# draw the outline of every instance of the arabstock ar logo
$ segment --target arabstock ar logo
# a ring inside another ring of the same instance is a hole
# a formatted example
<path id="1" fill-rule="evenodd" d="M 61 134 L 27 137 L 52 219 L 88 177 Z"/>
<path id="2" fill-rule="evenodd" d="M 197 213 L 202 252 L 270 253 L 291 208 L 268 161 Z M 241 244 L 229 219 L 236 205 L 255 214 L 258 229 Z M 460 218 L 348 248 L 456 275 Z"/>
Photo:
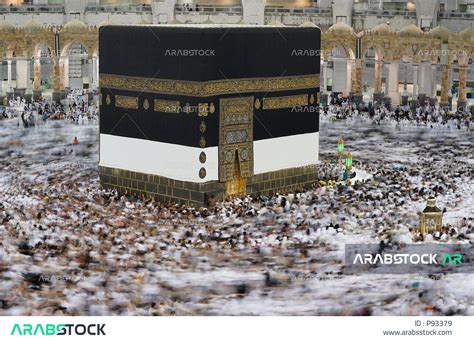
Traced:
<path id="1" fill-rule="evenodd" d="M 10 336 L 36 336 L 40 335 L 45 336 L 52 336 L 56 335 L 61 336 L 61 335 L 70 336 L 76 335 L 79 336 L 86 335 L 91 336 L 95 336 L 106 335 L 105 330 L 105 324 L 43 324 L 40 323 L 36 324 L 14 324 L 14 325 L 11 331 Z"/>
<path id="2" fill-rule="evenodd" d="M 344 272 L 347 274 L 357 274 L 364 272 L 383 274 L 422 274 L 431 275 L 440 273 L 467 273 L 474 274 L 474 247 L 470 244 L 413 244 L 399 245 L 369 244 L 347 244 L 345 247 L 345 265 Z"/>
<path id="3" fill-rule="evenodd" d="M 451 265 L 462 264 L 462 254 L 458 253 L 451 254 L 446 252 L 442 257 L 438 254 L 390 254 L 386 253 L 380 254 L 358 254 L 355 256 L 353 264 L 361 263 L 360 264 L 408 264 L 440 264 L 444 265 L 449 264 Z"/>

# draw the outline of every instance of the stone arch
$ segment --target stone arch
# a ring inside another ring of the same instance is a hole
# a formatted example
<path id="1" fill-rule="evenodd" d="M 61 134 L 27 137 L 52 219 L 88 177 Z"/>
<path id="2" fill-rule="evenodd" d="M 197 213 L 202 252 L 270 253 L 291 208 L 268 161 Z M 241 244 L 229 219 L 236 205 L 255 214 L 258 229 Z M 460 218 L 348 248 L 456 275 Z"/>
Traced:
<path id="1" fill-rule="evenodd" d="M 351 47 L 346 46 L 341 42 L 334 41 L 332 42 L 323 46 L 325 47 L 322 53 L 322 60 L 327 61 L 334 56 L 332 56 L 332 51 L 335 49 L 339 49 L 339 48 L 343 50 L 345 54 L 345 57 L 352 60 L 355 59 L 355 54 Z"/>
<path id="2" fill-rule="evenodd" d="M 9 43 L 6 49 L 6 52 L 7 58 L 11 58 L 20 56 L 23 57 L 27 57 L 27 48 L 25 47 L 21 41 L 14 41 Z"/>
<path id="3" fill-rule="evenodd" d="M 66 57 L 69 55 L 69 51 L 72 45 L 78 44 L 82 46 L 87 52 L 89 57 L 92 57 L 92 53 L 90 52 L 94 49 L 91 49 L 89 45 L 84 40 L 80 39 L 70 39 L 64 44 L 60 51 L 60 56 L 62 57 Z"/>
<path id="4" fill-rule="evenodd" d="M 50 44 L 51 43 L 46 40 L 40 40 L 34 45 L 33 50 L 33 57 L 35 56 L 42 51 L 45 46 L 49 51 L 52 58 L 53 57 L 55 53 L 54 48 L 55 47 L 50 45 Z"/>

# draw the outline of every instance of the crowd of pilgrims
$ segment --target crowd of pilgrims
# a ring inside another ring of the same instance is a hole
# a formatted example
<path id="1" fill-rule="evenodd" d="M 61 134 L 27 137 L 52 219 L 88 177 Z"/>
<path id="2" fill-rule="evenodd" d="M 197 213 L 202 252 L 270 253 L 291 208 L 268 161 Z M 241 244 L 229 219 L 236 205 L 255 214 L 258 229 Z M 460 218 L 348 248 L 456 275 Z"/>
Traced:
<path id="1" fill-rule="evenodd" d="M 335 95 L 330 95 L 328 101 L 328 105 L 323 107 L 321 113 L 324 117 L 334 120 L 341 120 L 350 118 L 359 119 L 366 119 L 378 124 L 389 121 L 396 122 L 401 124 L 422 125 L 432 127 L 448 126 L 460 129 L 465 128 L 469 128 L 471 123 L 474 122 L 474 115 L 465 109 L 461 108 L 453 110 L 439 106 L 426 104 L 413 107 L 409 105 L 400 105 L 394 106 L 381 102 L 372 101 L 357 106 L 350 98 L 345 98 Z"/>
<path id="2" fill-rule="evenodd" d="M 163 315 L 228 314 L 226 303 L 255 297 L 255 305 L 235 313 L 246 314 L 257 312 L 344 315 L 396 314 L 407 315 L 434 314 L 467 314 L 469 295 L 456 297 L 453 304 L 448 300 L 455 295 L 428 281 L 397 280 L 384 276 L 344 285 L 343 280 L 328 283 L 329 290 L 308 291 L 303 280 L 317 281 L 317 277 L 343 277 L 343 262 L 338 256 L 344 243 L 373 242 L 382 245 L 412 243 L 416 239 L 411 233 L 419 223 L 413 205 L 424 201 L 428 195 L 440 195 L 450 199 L 453 207 L 462 202 L 463 186 L 472 189 L 472 171 L 469 164 L 456 162 L 457 158 L 468 153 L 469 146 L 447 147 L 442 160 L 429 160 L 441 147 L 428 145 L 417 152 L 419 161 L 397 169 L 375 156 L 355 163 L 373 176 L 371 181 L 355 182 L 351 185 L 321 183 L 294 193 L 279 193 L 271 197 L 239 198 L 205 209 L 124 196 L 99 188 L 96 168 L 86 169 L 71 182 L 68 170 L 55 170 L 59 174 L 48 176 L 48 181 L 35 183 L 35 178 L 14 177 L 8 196 L 0 196 L 0 312 L 9 315 Z M 341 119 L 356 115 L 367 115 L 381 121 L 388 117 L 402 118 L 406 114 L 402 108 L 391 111 L 381 105 L 360 111 L 350 104 L 336 101 L 323 110 Z M 43 102 L 24 104 L 26 114 L 35 111 L 48 120 L 61 117 L 77 123 L 86 104 L 55 105 Z M 447 224 L 444 231 L 424 237 L 445 242 L 469 240 L 474 232 L 474 218 L 467 216 L 452 224 Z M 311 304 L 309 312 L 294 306 L 279 312 L 277 306 L 269 307 L 259 301 L 272 299 L 279 303 L 300 299 L 300 307 Z M 340 173 L 337 165 L 322 164 L 319 178 L 329 181 Z M 408 113 L 408 119 L 426 117 L 432 108 Z M 4 166 L 6 172 L 12 173 L 16 164 L 26 163 L 26 158 L 19 158 Z M 38 148 L 33 144 L 18 145 L 11 143 L 9 150 Z M 371 288 L 370 299 L 366 298 L 367 286 Z M 397 311 L 383 311 L 394 307 L 400 305 Z"/>
<path id="3" fill-rule="evenodd" d="M 58 103 L 56 102 L 42 100 L 26 102 L 24 98 L 9 99 L 7 107 L 0 109 L 0 120 L 5 119 L 18 119 L 18 127 L 25 128 L 32 127 L 37 125 L 46 124 L 50 121 L 61 120 L 74 124 L 84 125 L 92 122 L 97 121 L 99 112 L 98 107 L 93 101 L 90 102 L 82 96 L 74 96 L 74 94 L 70 94 L 67 99 Z"/>
<path id="4" fill-rule="evenodd" d="M 133 199 L 110 192 L 98 191 L 95 186 L 84 186 L 79 182 L 58 184 L 41 189 L 22 189 L 20 194 L 38 202 L 33 208 L 11 203 L 0 214 L 0 224 L 10 233 L 6 234 L 0 229 L 1 240 L 0 265 L 4 280 L 0 286 L 0 303 L 5 313 L 23 315 L 153 315 L 224 314 L 222 303 L 246 298 L 251 292 L 259 298 L 286 297 L 283 291 L 299 288 L 309 281 L 343 276 L 343 262 L 336 257 L 345 242 L 358 241 L 380 243 L 381 247 L 398 243 L 411 243 L 416 240 L 409 233 L 417 224 L 416 215 L 411 215 L 413 202 L 421 201 L 430 191 L 449 195 L 458 185 L 458 179 L 469 177 L 468 165 L 456 170 L 447 163 L 418 186 L 412 186 L 410 178 L 425 176 L 420 166 L 409 166 L 406 170 L 396 171 L 384 166 L 371 169 L 377 182 L 356 183 L 351 187 L 318 187 L 290 194 L 277 194 L 270 198 L 239 198 L 208 209 L 191 208 L 184 205 L 172 205 L 145 199 Z M 406 296 L 407 306 L 395 314 L 465 314 L 462 303 L 449 306 L 438 300 L 437 288 L 425 280 L 421 289 L 412 280 L 403 285 L 381 277 L 381 281 L 387 289 L 373 289 L 371 295 L 381 299 L 364 304 L 356 289 L 349 286 L 339 295 L 335 287 L 332 296 L 320 298 L 333 305 L 312 305 L 310 313 L 339 315 L 381 314 L 385 308 L 382 304 L 397 285 L 397 296 Z M 457 225 L 447 227 L 447 231 L 427 236 L 444 242 L 466 240 L 474 233 L 473 217 L 461 219 Z M 296 297 L 310 295 L 319 296 L 318 292 L 303 291 Z M 299 313 L 299 305 L 281 314 Z M 338 281 L 331 286 L 344 286 Z M 462 174 L 453 178 L 454 172 Z"/>
<path id="5" fill-rule="evenodd" d="M 392 106 L 385 103 L 372 102 L 356 105 L 351 99 L 335 95 L 329 95 L 327 106 L 322 106 L 321 111 L 322 117 L 334 120 L 352 119 L 369 120 L 377 124 L 390 121 L 403 124 L 434 127 L 447 126 L 460 129 L 469 127 L 474 121 L 474 114 L 464 109 L 453 110 L 437 106 L 428 105 L 412 107 L 408 105 L 402 106 Z M 24 99 L 19 98 L 8 101 L 10 105 L 0 110 L 0 119 L 17 118 L 19 126 L 25 128 L 50 120 L 65 120 L 70 123 L 85 124 L 97 120 L 99 111 L 95 102 L 89 102 L 77 93 L 70 93 L 66 101 L 59 103 L 41 100 L 27 103 Z"/>

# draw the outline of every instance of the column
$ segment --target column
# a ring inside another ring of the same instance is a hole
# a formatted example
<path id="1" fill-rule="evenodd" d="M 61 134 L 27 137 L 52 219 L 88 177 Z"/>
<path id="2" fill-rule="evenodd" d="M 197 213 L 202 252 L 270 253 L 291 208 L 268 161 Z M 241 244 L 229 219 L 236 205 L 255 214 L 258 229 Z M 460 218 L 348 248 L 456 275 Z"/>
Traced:
<path id="1" fill-rule="evenodd" d="M 323 84 L 321 94 L 321 104 L 324 106 L 326 106 L 328 102 L 328 93 L 327 89 L 328 85 L 328 62 L 329 61 L 325 60 L 323 62 Z"/>
<path id="2" fill-rule="evenodd" d="M 52 57 L 53 65 L 53 92 L 52 97 L 53 101 L 59 102 L 61 99 L 61 83 L 62 85 L 61 78 L 61 69 L 59 57 L 55 56 Z"/>
<path id="3" fill-rule="evenodd" d="M 100 76 L 99 69 L 99 58 L 100 57 L 96 56 L 96 61 L 95 65 L 96 69 L 95 78 L 95 88 L 97 89 L 99 85 L 99 74 Z"/>
<path id="4" fill-rule="evenodd" d="M 93 82 L 92 87 L 94 91 L 98 89 L 99 71 L 99 60 L 98 56 L 94 56 L 93 59 Z"/>
<path id="5" fill-rule="evenodd" d="M 453 68 L 451 62 L 448 65 L 448 96 L 449 108 L 452 108 L 452 101 L 453 95 L 452 91 L 453 87 Z"/>
<path id="6" fill-rule="evenodd" d="M 431 64 L 431 73 L 432 71 L 431 80 L 431 88 L 430 105 L 435 105 L 435 104 L 437 100 L 437 91 L 436 93 L 437 87 L 437 64 Z"/>
<path id="7" fill-rule="evenodd" d="M 465 109 L 467 104 L 466 97 L 466 91 L 467 71 L 467 66 L 459 66 L 459 85 L 458 94 L 459 92 L 458 99 L 458 108 L 462 108 Z"/>
<path id="8" fill-rule="evenodd" d="M 399 63 L 394 61 L 392 61 L 388 66 L 388 88 L 387 86 L 388 92 L 388 96 L 390 97 L 392 105 L 399 105 L 400 103 L 399 84 Z"/>
<path id="9" fill-rule="evenodd" d="M 423 63 L 420 64 L 419 78 L 419 91 L 418 98 L 422 106 L 423 105 L 425 104 L 426 93 L 426 89 L 425 85 L 426 81 L 425 69 L 426 65 Z"/>
<path id="10" fill-rule="evenodd" d="M 34 61 L 34 67 L 33 88 L 33 97 L 36 101 L 37 100 L 42 96 L 41 89 L 41 65 L 40 58 L 35 56 Z"/>
<path id="11" fill-rule="evenodd" d="M 354 60 L 347 58 L 346 61 L 346 83 L 343 95 L 345 97 L 349 96 L 352 92 L 353 86 L 352 82 L 353 78 L 352 71 L 353 73 L 353 68 Z"/>
<path id="12" fill-rule="evenodd" d="M 327 92 L 327 88 L 328 70 L 328 63 L 327 61 L 323 61 L 323 93 L 325 93 Z"/>
<path id="13" fill-rule="evenodd" d="M 404 76 L 404 82 L 402 94 L 401 99 L 402 99 L 401 104 L 403 105 L 407 105 L 409 96 L 407 89 L 408 68 L 408 63 L 405 61 L 403 62 Z"/>
<path id="14" fill-rule="evenodd" d="M 7 96 L 11 97 L 13 95 L 12 78 L 12 59 L 10 58 L 9 57 L 7 61 L 8 67 L 8 74 L 7 91 Z"/>
<path id="15" fill-rule="evenodd" d="M 174 12 L 176 0 L 163 0 L 159 1 L 151 1 L 152 6 L 153 22 L 154 24 L 163 23 L 168 23 L 174 20 Z"/>
<path id="16" fill-rule="evenodd" d="M 450 66 L 448 65 L 442 65 L 441 87 L 441 92 L 440 105 L 444 107 L 450 106 L 449 105 L 449 95 L 450 91 L 449 86 L 449 74 Z"/>
<path id="17" fill-rule="evenodd" d="M 0 94 L 2 94 L 3 90 L 3 60 L 0 56 Z M 3 99 L 1 102 L 0 100 L 0 105 L 4 104 L 3 103 Z"/>
<path id="18" fill-rule="evenodd" d="M 94 64 L 94 60 L 91 56 L 91 58 L 89 58 L 89 91 L 93 91 L 92 90 L 94 79 L 94 69 L 93 62 Z"/>
<path id="19" fill-rule="evenodd" d="M 264 25 L 265 19 L 265 8 L 266 0 L 242 0 L 243 16 L 243 21 L 247 24 L 260 25 Z"/>
<path id="20" fill-rule="evenodd" d="M 17 58 L 16 61 L 16 86 L 14 90 L 14 96 L 23 98 L 24 97 L 26 92 L 28 75 L 27 76 L 28 62 L 25 58 Z"/>
<path id="21" fill-rule="evenodd" d="M 376 60 L 375 63 L 375 68 L 374 73 L 375 71 L 374 80 L 374 100 L 378 100 L 382 98 L 383 98 L 382 89 L 382 71 L 383 66 L 382 61 Z"/>
<path id="22" fill-rule="evenodd" d="M 68 91 L 69 89 L 69 57 L 62 57 L 63 73 L 63 90 Z"/>
<path id="23" fill-rule="evenodd" d="M 419 92 L 418 85 L 418 77 L 419 69 L 418 64 L 413 64 L 413 70 L 414 68 L 413 77 L 413 100 L 417 100 L 418 96 L 418 90 Z"/>
<path id="24" fill-rule="evenodd" d="M 354 99 L 355 103 L 359 103 L 363 102 L 362 83 L 363 68 L 361 59 L 356 59 L 354 65 L 354 80 L 353 87 Z"/>
<path id="25" fill-rule="evenodd" d="M 32 92 L 31 73 L 31 58 L 27 58 L 29 59 L 26 59 L 26 86 L 25 97 L 26 101 L 31 101 L 32 97 Z"/>
<path id="26" fill-rule="evenodd" d="M 408 64 L 407 62 L 403 62 L 405 76 L 404 77 L 404 88 L 403 88 L 406 93 L 407 90 L 407 85 L 408 69 Z"/>

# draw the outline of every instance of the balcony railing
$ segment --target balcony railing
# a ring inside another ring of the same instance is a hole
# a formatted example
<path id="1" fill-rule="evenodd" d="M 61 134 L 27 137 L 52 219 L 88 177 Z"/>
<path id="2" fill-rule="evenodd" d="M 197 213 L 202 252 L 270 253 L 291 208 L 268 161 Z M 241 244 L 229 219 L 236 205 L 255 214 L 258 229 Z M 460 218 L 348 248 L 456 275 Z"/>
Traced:
<path id="1" fill-rule="evenodd" d="M 443 19 L 474 19 L 474 13 L 462 12 L 439 12 L 438 14 L 438 18 Z"/>
<path id="2" fill-rule="evenodd" d="M 64 5 L 22 5 L 18 6 L 0 5 L 0 13 L 43 13 L 41 12 L 48 13 L 64 13 Z"/>
<path id="3" fill-rule="evenodd" d="M 121 6 L 115 5 L 88 5 L 85 10 L 86 12 L 101 13 L 134 13 L 151 12 L 152 10 L 151 5 L 125 5 Z"/>
<path id="4" fill-rule="evenodd" d="M 196 13 L 211 14 L 217 14 L 221 13 L 230 14 L 236 14 L 241 15 L 243 11 L 241 6 L 193 6 L 189 7 L 181 5 L 175 5 L 175 13 L 180 14 Z"/>
<path id="5" fill-rule="evenodd" d="M 409 18 L 416 18 L 416 11 L 400 10 L 354 10 L 353 13 L 354 16 L 369 16 L 388 17 L 403 16 Z"/>
<path id="6" fill-rule="evenodd" d="M 332 15 L 332 9 L 330 8 L 307 7 L 305 8 L 294 8 L 274 7 L 270 6 L 265 8 L 265 14 L 267 15 L 278 14 L 285 14 L 285 13 L 297 15 L 308 15 L 315 14 L 328 15 Z"/>

